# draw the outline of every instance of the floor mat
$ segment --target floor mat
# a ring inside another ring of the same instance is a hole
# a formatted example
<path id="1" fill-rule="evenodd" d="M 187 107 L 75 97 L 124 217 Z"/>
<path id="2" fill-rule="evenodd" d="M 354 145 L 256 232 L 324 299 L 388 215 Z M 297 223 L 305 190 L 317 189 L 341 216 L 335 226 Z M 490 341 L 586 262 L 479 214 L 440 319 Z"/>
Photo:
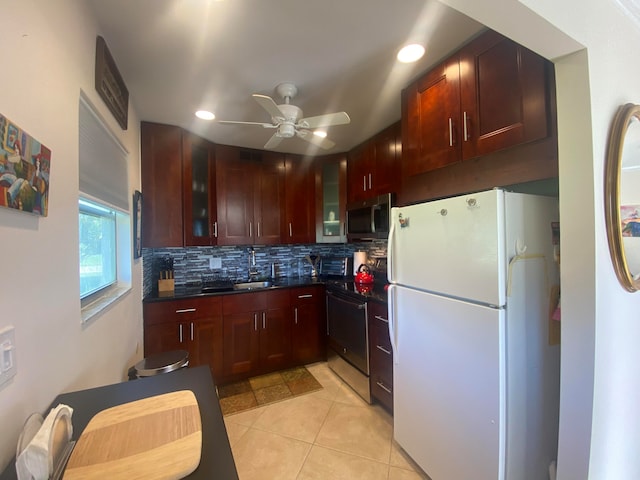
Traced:
<path id="1" fill-rule="evenodd" d="M 218 394 L 223 415 L 229 415 L 290 398 L 314 391 L 322 389 L 322 386 L 304 366 L 254 377 L 238 382 L 218 387 Z"/>

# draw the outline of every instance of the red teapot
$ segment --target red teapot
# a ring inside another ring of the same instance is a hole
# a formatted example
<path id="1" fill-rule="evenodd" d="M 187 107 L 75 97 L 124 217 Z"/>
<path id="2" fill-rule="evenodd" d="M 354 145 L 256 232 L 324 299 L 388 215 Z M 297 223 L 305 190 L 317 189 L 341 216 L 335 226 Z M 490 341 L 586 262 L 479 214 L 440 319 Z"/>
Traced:
<path id="1" fill-rule="evenodd" d="M 361 264 L 358 269 L 356 274 L 355 281 L 357 283 L 361 283 L 366 284 L 373 283 L 374 279 L 369 267 L 365 264 Z"/>

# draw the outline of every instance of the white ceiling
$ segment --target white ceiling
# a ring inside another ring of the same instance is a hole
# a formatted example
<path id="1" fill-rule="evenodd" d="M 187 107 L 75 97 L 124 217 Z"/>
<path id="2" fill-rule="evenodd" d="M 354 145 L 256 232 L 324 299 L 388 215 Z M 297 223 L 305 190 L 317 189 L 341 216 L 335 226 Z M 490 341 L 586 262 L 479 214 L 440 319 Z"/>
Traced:
<path id="1" fill-rule="evenodd" d="M 481 30 L 483 25 L 434 0 L 214 0 L 86 0 L 93 8 L 104 38 L 130 93 L 130 99 L 142 120 L 179 125 L 217 143 L 262 149 L 275 130 L 251 126 L 231 126 L 195 119 L 196 109 L 211 109 L 219 120 L 270 122 L 269 115 L 250 97 L 253 92 L 271 96 L 278 103 L 283 103 L 274 90 L 280 82 L 293 82 L 299 91 L 292 103 L 300 107 L 306 117 L 345 110 L 351 118 L 351 124 L 331 127 L 327 136 L 337 144 L 331 151 L 319 150 L 298 138 L 284 139 L 276 149 L 281 152 L 318 154 L 347 151 L 400 118 L 400 91 L 413 79 Z M 417 64 L 399 64 L 394 57 L 401 45 L 408 41 L 425 43 L 427 53 Z"/>

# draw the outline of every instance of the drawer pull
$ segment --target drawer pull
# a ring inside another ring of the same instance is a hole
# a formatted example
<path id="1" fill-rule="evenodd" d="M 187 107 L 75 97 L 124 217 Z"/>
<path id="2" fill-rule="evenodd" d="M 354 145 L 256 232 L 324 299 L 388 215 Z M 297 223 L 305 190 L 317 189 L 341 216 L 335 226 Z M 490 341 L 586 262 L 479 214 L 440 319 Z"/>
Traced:
<path id="1" fill-rule="evenodd" d="M 379 387 L 385 391 L 390 394 L 392 394 L 392 390 L 387 387 L 382 383 L 380 382 L 376 382 L 376 383 Z"/>
<path id="2" fill-rule="evenodd" d="M 298 322 L 298 308 L 296 307 L 294 307 L 294 322 L 297 326 Z"/>
<path id="3" fill-rule="evenodd" d="M 299 300 L 300 299 L 307 298 L 313 298 L 313 294 L 305 294 L 303 295 L 298 295 Z"/>
<path id="4" fill-rule="evenodd" d="M 376 345 L 376 348 L 384 352 L 385 354 L 390 355 L 391 355 L 392 352 L 379 345 Z"/>
<path id="5" fill-rule="evenodd" d="M 182 343 L 183 343 L 183 326 L 181 323 L 179 326 L 179 342 Z"/>
<path id="6" fill-rule="evenodd" d="M 196 308 L 188 308 L 186 309 L 180 309 L 175 311 L 176 314 L 187 313 L 196 312 Z"/>
<path id="7" fill-rule="evenodd" d="M 385 323 L 388 323 L 388 319 L 382 317 L 378 315 L 375 315 L 374 318 L 381 321 Z"/>

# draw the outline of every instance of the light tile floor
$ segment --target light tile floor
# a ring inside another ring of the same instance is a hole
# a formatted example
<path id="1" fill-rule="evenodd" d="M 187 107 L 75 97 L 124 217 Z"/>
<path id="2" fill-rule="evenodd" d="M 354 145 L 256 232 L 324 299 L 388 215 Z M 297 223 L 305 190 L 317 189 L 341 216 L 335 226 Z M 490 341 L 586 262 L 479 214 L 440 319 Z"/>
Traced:
<path id="1" fill-rule="evenodd" d="M 326 363 L 307 365 L 309 370 L 323 386 L 322 390 L 225 417 L 226 426 L 240 480 L 365 480 L 422 480 L 427 478 L 404 453 L 393 440 L 393 418 L 379 406 L 367 404 L 329 369 Z"/>

